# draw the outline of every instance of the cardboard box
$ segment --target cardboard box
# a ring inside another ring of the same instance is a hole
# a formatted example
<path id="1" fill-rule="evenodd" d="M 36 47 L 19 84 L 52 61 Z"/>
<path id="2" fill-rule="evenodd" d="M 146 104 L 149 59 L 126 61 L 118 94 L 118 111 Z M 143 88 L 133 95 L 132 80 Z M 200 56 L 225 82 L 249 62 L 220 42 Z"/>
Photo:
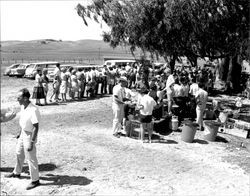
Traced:
<path id="1" fill-rule="evenodd" d="M 223 133 L 224 133 L 228 134 L 233 135 L 244 138 L 249 138 L 250 134 L 249 130 L 240 129 L 238 128 L 234 128 L 230 129 L 226 128 L 227 129 L 224 129 Z"/>

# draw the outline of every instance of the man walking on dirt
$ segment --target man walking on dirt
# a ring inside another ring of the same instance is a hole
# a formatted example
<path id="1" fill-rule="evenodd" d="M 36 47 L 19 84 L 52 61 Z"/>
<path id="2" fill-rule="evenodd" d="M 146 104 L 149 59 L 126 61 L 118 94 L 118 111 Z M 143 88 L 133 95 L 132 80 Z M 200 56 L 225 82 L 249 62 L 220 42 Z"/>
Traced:
<path id="1" fill-rule="evenodd" d="M 39 185 L 40 185 L 39 178 L 38 162 L 36 154 L 36 144 L 38 131 L 39 127 L 40 117 L 40 113 L 37 107 L 32 104 L 29 99 L 30 95 L 28 89 L 24 88 L 19 91 L 17 100 L 21 106 L 20 118 L 19 122 L 21 129 L 18 136 L 17 135 L 18 140 L 17 144 L 16 149 L 17 162 L 13 172 L 5 177 L 12 178 L 20 178 L 20 174 L 21 174 L 24 161 L 26 155 L 29 167 L 30 176 L 31 178 L 31 183 L 25 188 L 28 190 L 34 188 Z"/>

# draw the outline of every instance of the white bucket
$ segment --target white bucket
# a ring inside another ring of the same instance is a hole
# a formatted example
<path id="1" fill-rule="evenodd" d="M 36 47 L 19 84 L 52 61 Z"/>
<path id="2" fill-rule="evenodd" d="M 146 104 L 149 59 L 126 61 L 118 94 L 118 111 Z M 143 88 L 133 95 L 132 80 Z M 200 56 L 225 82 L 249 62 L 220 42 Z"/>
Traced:
<path id="1" fill-rule="evenodd" d="M 178 129 L 178 117 L 176 116 L 172 116 L 171 122 L 172 126 L 172 130 L 175 131 Z"/>

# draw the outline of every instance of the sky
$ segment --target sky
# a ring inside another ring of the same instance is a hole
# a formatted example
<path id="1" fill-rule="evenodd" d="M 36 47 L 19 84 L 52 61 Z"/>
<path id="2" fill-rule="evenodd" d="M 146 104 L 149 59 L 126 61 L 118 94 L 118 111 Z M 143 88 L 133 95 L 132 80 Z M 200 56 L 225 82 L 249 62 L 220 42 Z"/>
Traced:
<path id="1" fill-rule="evenodd" d="M 44 39 L 51 39 L 67 41 L 73 41 L 85 39 L 89 39 L 102 40 L 101 36 L 102 32 L 108 30 L 108 28 L 105 23 L 101 25 L 95 22 L 90 21 L 88 26 L 85 26 L 83 20 L 77 13 L 75 9 L 78 3 L 82 4 L 82 5 L 86 4 L 89 0 L 76 0 L 52 1 L 46 0 L 42 1 L 34 0 L 25 1 L 19 0 L 15 1 L 11 0 L 1 0 L 0 5 L 1 33 L 0 35 L 1 41 L 14 40 L 27 41 L 31 40 Z"/>

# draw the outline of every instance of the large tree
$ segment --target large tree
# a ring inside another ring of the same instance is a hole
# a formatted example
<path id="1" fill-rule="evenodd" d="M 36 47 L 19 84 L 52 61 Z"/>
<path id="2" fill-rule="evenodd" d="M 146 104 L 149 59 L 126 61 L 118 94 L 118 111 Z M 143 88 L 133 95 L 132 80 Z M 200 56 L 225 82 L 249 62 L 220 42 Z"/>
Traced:
<path id="1" fill-rule="evenodd" d="M 245 55 L 248 38 L 249 26 L 249 5 L 248 0 L 192 0 L 188 1 L 184 0 L 95 0 L 86 7 L 78 4 L 77 11 L 87 26 L 87 17 L 99 22 L 105 21 L 110 28 L 110 32 L 104 32 L 103 37 L 104 41 L 109 42 L 112 47 L 125 44 L 129 46 L 132 52 L 137 48 L 149 52 L 154 56 L 163 56 L 166 60 L 171 59 L 170 64 L 173 70 L 175 61 L 178 56 L 186 55 L 193 65 L 196 65 L 197 57 L 209 57 L 213 59 L 225 57 L 234 57 L 238 55 Z"/>

